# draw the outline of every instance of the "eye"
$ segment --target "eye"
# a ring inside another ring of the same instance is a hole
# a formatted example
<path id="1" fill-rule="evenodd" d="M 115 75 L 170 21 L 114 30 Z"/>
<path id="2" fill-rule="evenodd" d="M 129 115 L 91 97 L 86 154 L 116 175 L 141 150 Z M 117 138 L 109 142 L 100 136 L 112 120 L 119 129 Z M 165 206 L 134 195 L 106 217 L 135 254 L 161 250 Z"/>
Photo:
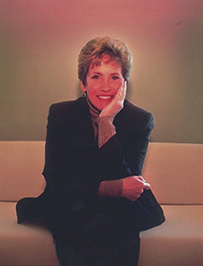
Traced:
<path id="1" fill-rule="evenodd" d="M 99 75 L 94 75 L 93 74 L 92 79 L 99 79 Z"/>
<path id="2" fill-rule="evenodd" d="M 111 77 L 113 78 L 111 79 L 115 80 L 119 79 L 119 77 L 115 75 Z"/>

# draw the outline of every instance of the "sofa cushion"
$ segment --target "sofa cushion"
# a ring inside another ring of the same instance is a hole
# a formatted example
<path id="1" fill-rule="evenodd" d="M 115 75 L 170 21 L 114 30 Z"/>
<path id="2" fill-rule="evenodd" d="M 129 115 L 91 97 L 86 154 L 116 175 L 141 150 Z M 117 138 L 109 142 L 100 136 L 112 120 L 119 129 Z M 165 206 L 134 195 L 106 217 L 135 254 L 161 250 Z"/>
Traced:
<path id="1" fill-rule="evenodd" d="M 138 266 L 185 266 L 199 266 L 203 265 L 203 205 L 162 205 L 164 210 L 166 218 L 166 222 L 159 226 L 149 230 L 141 232 L 141 245 L 139 265 Z"/>
<path id="2" fill-rule="evenodd" d="M 152 186 L 152 190 L 153 190 L 158 200 L 162 204 L 203 204 L 203 144 L 192 144 L 170 143 L 155 143 L 151 142 L 149 147 L 144 166 L 143 176 Z"/>

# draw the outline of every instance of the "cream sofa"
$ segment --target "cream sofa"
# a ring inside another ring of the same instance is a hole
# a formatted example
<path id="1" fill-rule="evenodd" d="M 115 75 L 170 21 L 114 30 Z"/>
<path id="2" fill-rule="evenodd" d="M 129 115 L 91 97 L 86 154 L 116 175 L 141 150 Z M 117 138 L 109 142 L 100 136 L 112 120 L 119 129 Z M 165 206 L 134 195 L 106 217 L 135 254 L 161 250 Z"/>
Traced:
<path id="1" fill-rule="evenodd" d="M 199 266 L 203 265 L 203 145 L 197 144 L 151 143 L 150 143 L 143 173 L 144 178 L 151 183 L 154 192 L 158 200 L 162 205 L 165 212 L 166 222 L 160 226 L 141 233 L 141 248 L 139 266 Z M 0 249 L 0 266 L 58 266 L 54 245 L 50 232 L 47 229 L 33 224 L 17 224 L 15 209 L 16 201 L 23 197 L 33 197 L 38 195 L 42 192 L 45 185 L 44 180 L 41 174 L 44 163 L 44 141 L 2 141 L 0 144 Z"/>

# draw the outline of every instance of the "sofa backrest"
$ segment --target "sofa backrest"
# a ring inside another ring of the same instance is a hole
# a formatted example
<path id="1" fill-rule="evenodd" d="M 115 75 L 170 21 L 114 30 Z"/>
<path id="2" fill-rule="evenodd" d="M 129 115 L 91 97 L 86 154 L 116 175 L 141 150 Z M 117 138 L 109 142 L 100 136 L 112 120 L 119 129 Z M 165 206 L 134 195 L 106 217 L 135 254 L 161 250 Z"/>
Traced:
<path id="1" fill-rule="evenodd" d="M 155 143 L 151 142 L 149 146 L 147 155 L 144 166 L 143 173 L 144 178 L 150 183 L 155 194 L 158 200 L 162 204 L 203 204 L 203 144 L 193 144 L 171 143 Z"/>
<path id="2" fill-rule="evenodd" d="M 153 142 L 150 143 L 144 166 L 143 173 L 144 178 L 152 185 L 152 188 L 159 202 L 163 204 L 203 204 L 203 144 L 187 144 L 165 143 L 157 143 Z M 34 197 L 39 195 L 43 190 L 45 186 L 45 182 L 43 176 L 41 175 L 44 165 L 44 159 L 45 141 L 0 141 L 0 201 L 16 201 L 23 197 Z"/>
<path id="3" fill-rule="evenodd" d="M 23 197 L 34 197 L 39 195 L 43 190 L 45 186 L 44 178 L 41 174 L 43 169 L 44 161 L 44 141 L 0 141 L 0 201 L 16 201 Z"/>

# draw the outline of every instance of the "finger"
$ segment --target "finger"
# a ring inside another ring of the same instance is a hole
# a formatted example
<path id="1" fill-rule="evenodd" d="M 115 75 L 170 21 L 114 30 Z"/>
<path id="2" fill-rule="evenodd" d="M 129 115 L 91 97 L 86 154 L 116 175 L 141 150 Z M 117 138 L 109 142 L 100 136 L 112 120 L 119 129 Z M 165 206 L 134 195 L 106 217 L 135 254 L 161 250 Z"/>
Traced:
<path id="1" fill-rule="evenodd" d="M 151 186 L 150 184 L 145 182 L 144 185 L 144 189 L 148 190 L 152 187 Z"/>
<path id="2" fill-rule="evenodd" d="M 123 85 L 120 86 L 118 91 L 117 95 L 116 95 L 119 101 L 124 101 L 126 94 L 126 86 L 127 82 L 125 81 Z"/>
<path id="3" fill-rule="evenodd" d="M 127 81 L 125 79 L 124 86 L 124 92 L 126 95 L 127 87 Z"/>
<path id="4" fill-rule="evenodd" d="M 137 176 L 138 179 L 144 182 L 146 182 L 146 180 L 141 176 Z"/>
<path id="5" fill-rule="evenodd" d="M 124 100 L 126 96 L 127 85 L 127 81 L 125 81 L 123 86 L 121 86 L 121 90 L 120 91 L 122 100 Z"/>
<path id="6" fill-rule="evenodd" d="M 111 102 L 120 102 L 121 100 L 121 92 L 122 88 L 120 87 L 117 92 L 117 93 L 114 98 Z"/>

